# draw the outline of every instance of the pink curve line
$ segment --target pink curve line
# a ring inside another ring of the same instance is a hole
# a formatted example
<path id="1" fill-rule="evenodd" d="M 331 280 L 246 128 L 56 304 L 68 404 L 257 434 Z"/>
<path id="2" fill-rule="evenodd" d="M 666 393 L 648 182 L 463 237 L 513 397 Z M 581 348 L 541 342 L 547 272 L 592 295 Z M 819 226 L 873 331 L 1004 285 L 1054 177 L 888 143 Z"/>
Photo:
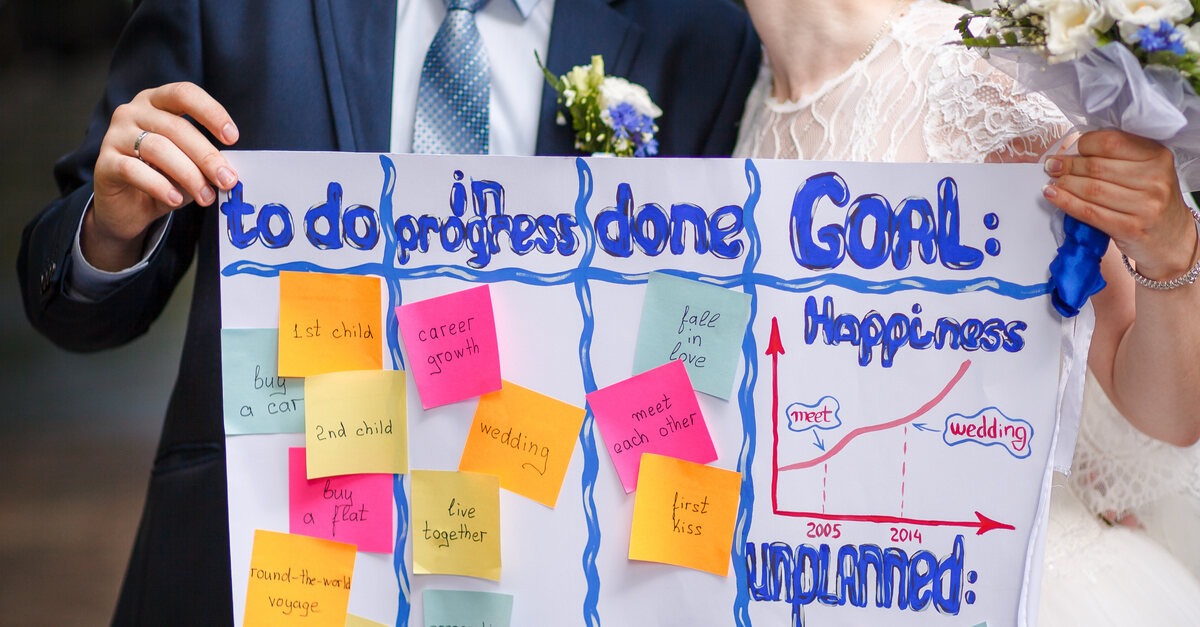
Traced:
<path id="1" fill-rule="evenodd" d="M 851 441 L 857 437 L 867 433 L 889 429 L 909 423 L 930 410 L 944 399 L 953 388 L 962 378 L 971 364 L 971 360 L 964 360 L 956 373 L 948 382 L 941 392 L 910 414 L 889 422 L 859 428 L 852 431 L 824 454 L 811 460 L 788 465 L 778 468 L 776 472 L 808 468 L 824 462 L 839 452 Z"/>

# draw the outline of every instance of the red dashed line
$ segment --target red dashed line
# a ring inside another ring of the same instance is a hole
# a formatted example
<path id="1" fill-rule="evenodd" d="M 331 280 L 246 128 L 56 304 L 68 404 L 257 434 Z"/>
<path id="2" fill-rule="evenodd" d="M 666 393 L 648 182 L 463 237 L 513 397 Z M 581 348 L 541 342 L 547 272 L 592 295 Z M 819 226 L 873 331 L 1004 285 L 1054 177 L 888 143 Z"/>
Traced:
<path id="1" fill-rule="evenodd" d="M 906 424 L 903 428 L 903 437 L 904 435 L 903 446 L 901 476 L 900 499 L 900 517 L 904 516 L 905 499 L 907 452 L 907 443 L 908 427 Z"/>
<path id="2" fill-rule="evenodd" d="M 828 463 L 826 462 L 823 466 L 823 477 L 822 490 L 821 497 L 822 495 L 821 512 L 825 513 L 827 491 L 828 473 Z"/>

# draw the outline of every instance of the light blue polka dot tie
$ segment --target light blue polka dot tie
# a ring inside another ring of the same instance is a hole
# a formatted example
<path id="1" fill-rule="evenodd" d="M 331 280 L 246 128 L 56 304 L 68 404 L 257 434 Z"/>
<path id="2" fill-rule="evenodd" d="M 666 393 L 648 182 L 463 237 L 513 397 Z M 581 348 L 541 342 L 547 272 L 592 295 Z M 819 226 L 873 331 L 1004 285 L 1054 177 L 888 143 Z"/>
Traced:
<path id="1" fill-rule="evenodd" d="M 418 95 L 413 141 L 413 152 L 424 154 L 487 154 L 489 145 L 488 108 L 490 87 L 490 65 L 473 14 L 489 0 L 446 0 L 447 14 L 431 44 L 423 65 Z"/>

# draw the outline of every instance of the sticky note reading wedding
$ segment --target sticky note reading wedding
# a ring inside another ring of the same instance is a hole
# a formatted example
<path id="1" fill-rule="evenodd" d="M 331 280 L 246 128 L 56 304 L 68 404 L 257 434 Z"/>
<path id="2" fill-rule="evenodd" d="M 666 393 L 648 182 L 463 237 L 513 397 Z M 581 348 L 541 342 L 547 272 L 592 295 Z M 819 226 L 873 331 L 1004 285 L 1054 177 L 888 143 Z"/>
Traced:
<path id="1" fill-rule="evenodd" d="M 751 295 L 720 287 L 653 271 L 649 276 L 634 358 L 634 372 L 643 372 L 673 360 L 684 363 L 695 390 L 723 399 L 730 397 L 739 360 L 740 349 L 749 319 Z"/>
<path id="2" fill-rule="evenodd" d="M 346 623 L 350 591 L 356 553 L 353 545 L 304 536 L 261 530 L 255 530 L 248 580 L 244 621 L 245 627 L 268 627 L 282 625 L 300 625 L 322 627 L 343 627 Z"/>
<path id="3" fill-rule="evenodd" d="M 422 595 L 424 611 L 424 627 L 431 627 L 457 625 L 468 626 L 510 627 L 513 602 L 513 595 L 476 591 L 426 589 Z"/>
<path id="4" fill-rule="evenodd" d="M 717 457 L 711 437 L 683 363 L 679 361 L 672 361 L 664 365 L 588 394 L 587 401 L 593 412 L 603 440 L 626 492 L 632 492 L 638 484 L 639 462 L 643 453 L 656 453 L 700 463 L 713 462 Z"/>
<path id="5" fill-rule="evenodd" d="M 403 371 L 379 370 L 366 370 L 331 373 L 309 377 L 305 380 L 306 396 L 306 442 L 308 479 L 335 475 L 373 473 L 402 474 L 408 471 L 406 401 L 406 377 Z"/>
<path id="6" fill-rule="evenodd" d="M 381 286 L 379 277 L 307 272 L 280 271 L 279 276 L 280 302 L 278 337 L 278 372 L 281 377 L 303 377 L 335 371 L 382 369 L 381 308 Z"/>
<path id="7" fill-rule="evenodd" d="M 741 484 L 741 473 L 654 454 L 645 454 L 642 459 L 634 510 L 629 555 L 630 559 L 676 565 L 726 576 L 728 572 Z"/>
<path id="8" fill-rule="evenodd" d="M 362 552 L 393 553 L 393 509 L 393 474 L 365 474 L 328 477 L 311 480 L 307 478 L 305 448 L 292 446 L 289 450 L 289 506 L 290 532 L 353 544 Z"/>
<path id="9" fill-rule="evenodd" d="M 490 292 L 487 285 L 396 307 L 398 325 L 423 408 L 427 409 L 475 397 L 501 389 L 501 377 L 498 346 Z"/>
<path id="10" fill-rule="evenodd" d="M 495 475 L 466 472 L 413 470 L 411 474 L 413 555 L 413 573 L 418 574 L 446 574 L 470 576 L 499 581 L 501 571 L 501 558 L 499 480 Z"/>
<path id="11" fill-rule="evenodd" d="M 276 329 L 226 329 L 221 330 L 222 387 L 225 433 L 229 435 L 272 433 L 300 433 L 304 431 L 303 379 L 277 376 L 278 334 Z"/>
<path id="12" fill-rule="evenodd" d="M 459 470 L 498 475 L 502 487 L 553 508 L 556 503 L 568 465 L 576 445 L 584 417 L 584 410 L 506 381 L 501 390 L 481 396 L 459 465 Z"/>

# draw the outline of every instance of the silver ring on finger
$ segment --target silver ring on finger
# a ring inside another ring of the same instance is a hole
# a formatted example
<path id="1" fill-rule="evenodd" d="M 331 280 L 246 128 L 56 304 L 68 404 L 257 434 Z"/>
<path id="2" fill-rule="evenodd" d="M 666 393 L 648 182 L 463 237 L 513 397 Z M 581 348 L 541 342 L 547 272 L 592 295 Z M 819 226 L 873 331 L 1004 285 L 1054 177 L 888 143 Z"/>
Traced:
<path id="1" fill-rule="evenodd" d="M 140 161 L 144 161 L 140 153 L 140 147 L 145 137 L 150 134 L 150 131 L 142 130 L 138 135 L 135 140 L 133 147 L 133 151 L 135 155 Z"/>

